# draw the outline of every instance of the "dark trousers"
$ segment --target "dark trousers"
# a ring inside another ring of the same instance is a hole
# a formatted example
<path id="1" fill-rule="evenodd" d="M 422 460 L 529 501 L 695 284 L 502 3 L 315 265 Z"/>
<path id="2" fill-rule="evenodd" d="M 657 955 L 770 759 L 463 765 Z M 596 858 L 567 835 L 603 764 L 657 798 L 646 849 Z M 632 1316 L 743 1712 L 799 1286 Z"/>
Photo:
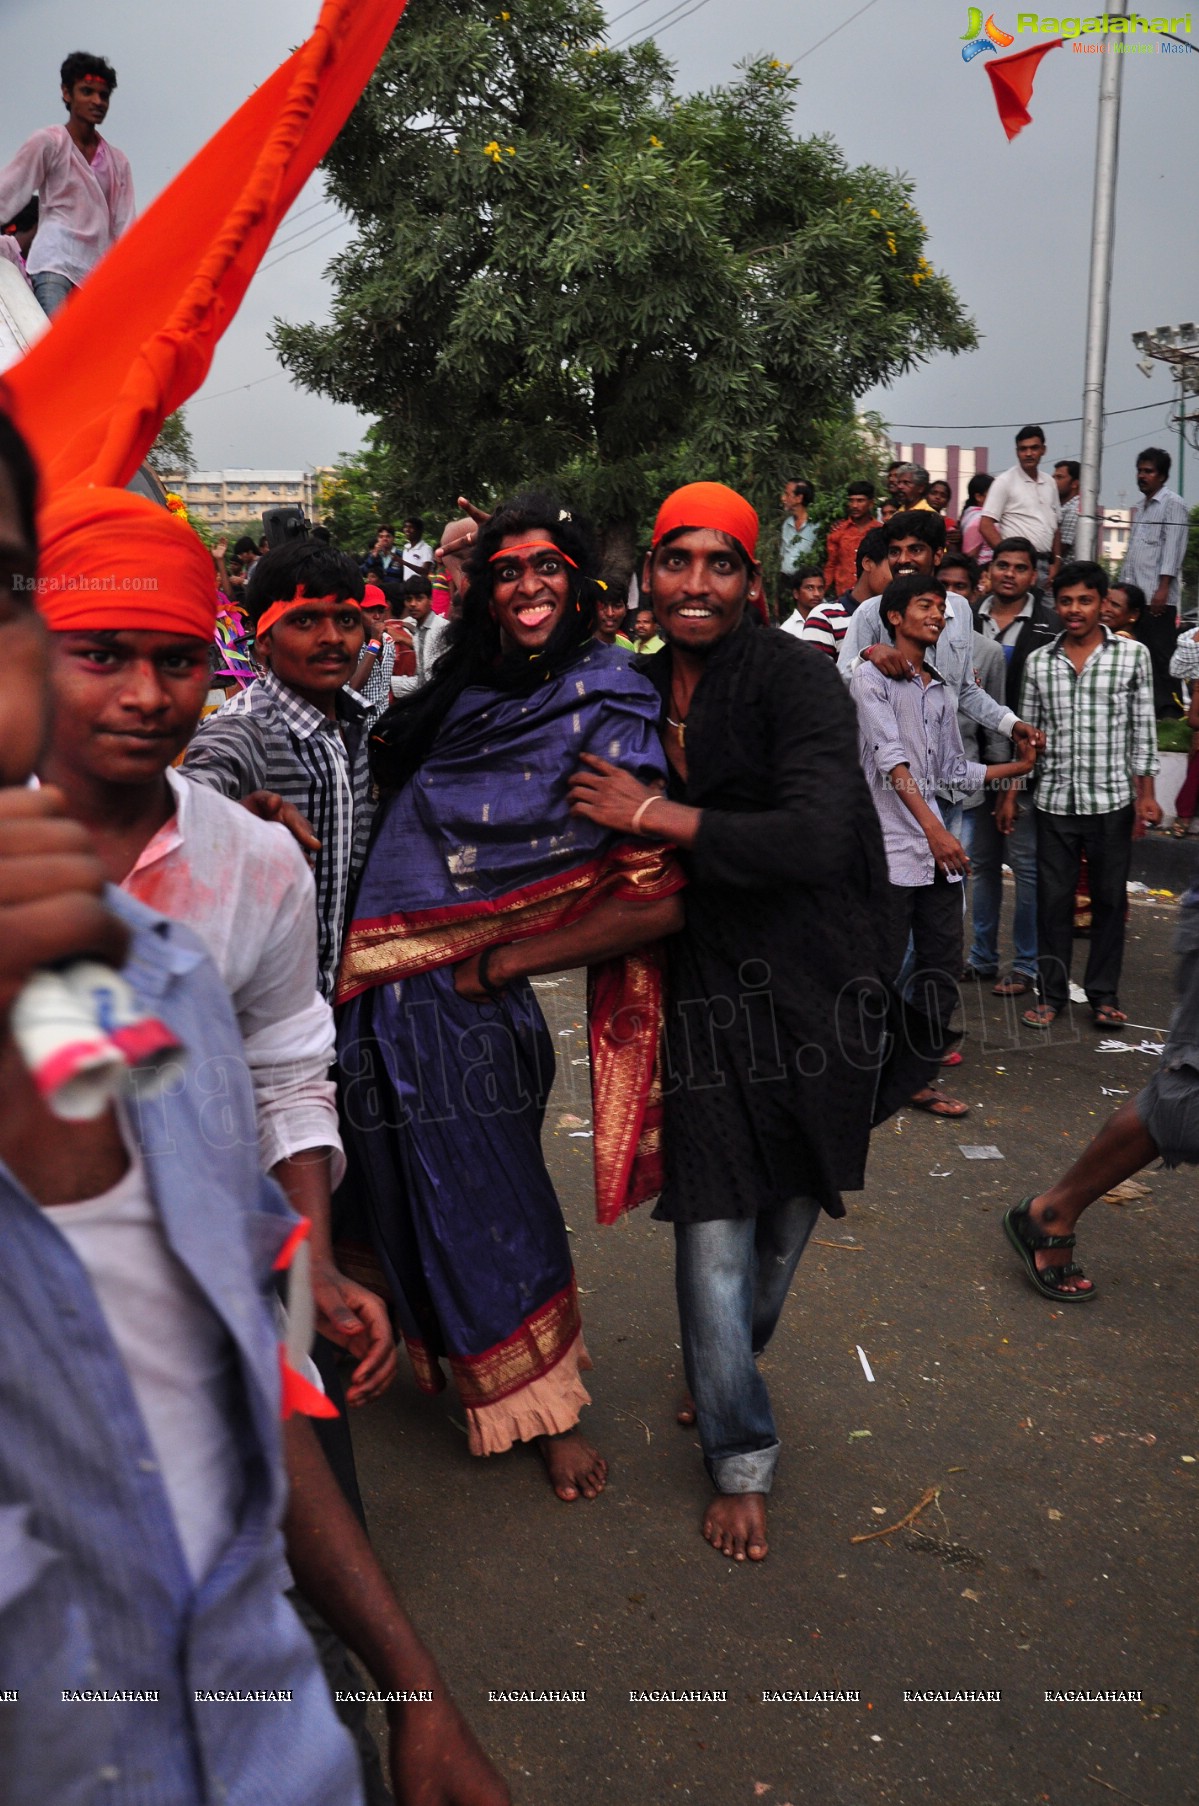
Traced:
<path id="1" fill-rule="evenodd" d="M 912 941 L 913 969 L 904 994 L 928 1018 L 933 1027 L 933 1055 L 938 1056 L 949 1044 L 948 1027 L 959 998 L 958 984 L 963 964 L 963 884 L 950 882 L 938 868 L 933 883 L 919 886 L 890 885 L 892 905 L 886 965 L 898 976 L 903 966 L 909 935 Z M 938 1070 L 935 1057 L 924 1083 L 930 1082 Z"/>
<path id="2" fill-rule="evenodd" d="M 1132 804 L 1116 811 L 1089 815 L 1055 814 L 1036 809 L 1039 991 L 1044 1001 L 1059 1012 L 1067 1006 L 1073 945 L 1074 894 L 1079 879 L 1081 856 L 1085 851 L 1088 869 L 1092 920 L 1084 987 L 1091 1008 L 1116 1004 L 1124 949 L 1126 897 L 1135 810 Z"/>

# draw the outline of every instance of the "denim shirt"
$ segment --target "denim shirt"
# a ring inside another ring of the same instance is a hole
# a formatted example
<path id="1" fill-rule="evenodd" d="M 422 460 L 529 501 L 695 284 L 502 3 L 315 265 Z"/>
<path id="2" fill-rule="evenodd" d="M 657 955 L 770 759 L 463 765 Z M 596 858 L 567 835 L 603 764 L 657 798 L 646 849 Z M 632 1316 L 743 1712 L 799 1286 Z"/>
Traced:
<path id="1" fill-rule="evenodd" d="M 229 1333 L 240 1383 L 231 1432 L 245 1477 L 234 1538 L 199 1584 L 190 1578 L 155 1456 L 126 1372 L 86 1273 L 66 1240 L 3 1165 L 0 1172 L 0 1689 L 18 1690 L 19 1702 L 0 1704 L 0 1796 L 13 1806 L 357 1806 L 361 1799 L 356 1757 L 338 1721 L 310 1639 L 283 1593 L 290 1583 L 281 1529 L 287 1494 L 281 1444 L 278 1349 L 266 1301 L 272 1262 L 295 1220 L 280 1191 L 260 1173 L 253 1096 L 230 1003 L 207 956 L 189 932 L 112 889 L 107 900 L 133 931 L 125 975 L 144 1009 L 161 1017 L 187 1051 L 157 1097 L 133 1099 L 127 1116 L 168 1243 Z M 74 1688 L 157 1693 L 157 1702 L 77 1703 L 61 1697 Z M 196 1700 L 202 1690 L 291 1692 L 290 1702 L 227 1703 Z"/>

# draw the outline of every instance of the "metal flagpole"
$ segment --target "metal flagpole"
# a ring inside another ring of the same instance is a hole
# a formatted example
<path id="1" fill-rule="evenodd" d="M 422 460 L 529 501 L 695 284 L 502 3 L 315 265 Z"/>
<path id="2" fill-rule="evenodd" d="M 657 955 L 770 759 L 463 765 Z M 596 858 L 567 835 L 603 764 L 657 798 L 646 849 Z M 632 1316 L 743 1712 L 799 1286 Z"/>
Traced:
<path id="1" fill-rule="evenodd" d="M 1075 548 L 1077 558 L 1095 559 L 1099 536 L 1099 489 L 1103 444 L 1103 415 L 1105 374 L 1109 320 L 1121 95 L 1124 55 L 1113 48 L 1113 34 L 1107 33 L 1100 79 L 1083 395 L 1079 515 Z M 1120 0 L 1108 18 L 1126 16 L 1126 0 Z M 1122 47 L 1127 34 L 1119 34 L 1115 39 Z"/>

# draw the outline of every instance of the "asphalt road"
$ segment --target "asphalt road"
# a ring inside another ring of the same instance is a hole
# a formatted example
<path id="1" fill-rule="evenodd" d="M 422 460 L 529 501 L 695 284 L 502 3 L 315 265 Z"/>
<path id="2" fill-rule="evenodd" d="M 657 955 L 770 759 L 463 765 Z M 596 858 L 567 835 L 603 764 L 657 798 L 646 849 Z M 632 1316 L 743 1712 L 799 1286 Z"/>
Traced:
<path id="1" fill-rule="evenodd" d="M 973 1108 L 961 1124 L 907 1113 L 876 1132 L 868 1183 L 841 1224 L 824 1219 L 801 1267 L 766 1366 L 785 1448 L 770 1512 L 771 1555 L 760 1567 L 727 1563 L 698 1534 L 708 1488 L 694 1436 L 672 1421 L 680 1374 L 670 1231 L 642 1213 L 613 1230 L 594 1226 L 581 985 L 573 974 L 539 992 L 562 1058 L 545 1141 L 573 1240 L 594 1371 L 585 1426 L 611 1461 L 610 1487 L 596 1503 L 558 1503 L 532 1450 L 472 1462 L 453 1399 L 423 1400 L 405 1372 L 389 1397 L 354 1420 L 372 1537 L 468 1716 L 524 1806 L 740 1805 L 937 1806 L 1180 1806 L 1196 1800 L 1198 1430 L 1194 1414 L 1194 1173 L 1147 1173 L 1148 1198 L 1087 1213 L 1079 1253 L 1102 1293 L 1093 1305 L 1058 1308 L 1032 1291 L 1001 1235 L 1001 1210 L 1058 1171 L 1155 1064 L 1146 1052 L 1102 1052 L 1085 1008 L 1046 1045 L 986 992 L 969 996 L 965 1061 L 952 1086 Z M 1122 999 L 1136 1025 L 1123 1040 L 1158 1042 L 1170 1011 L 1172 905 L 1135 903 Z M 585 1704 L 502 1704 L 491 1690 L 585 1689 Z M 1000 1691 L 999 1703 L 904 1703 L 904 1690 Z M 639 1689 L 724 1691 L 725 1703 L 630 1703 Z M 770 1689 L 858 1692 L 857 1703 L 765 1703 Z M 1048 1703 L 1050 1689 L 1139 1692 L 1139 1702 Z M 931 1487 L 938 1495 L 904 1531 L 855 1546 L 850 1538 L 901 1520 Z M 961 1143 L 997 1146 L 1003 1160 L 967 1161 Z"/>

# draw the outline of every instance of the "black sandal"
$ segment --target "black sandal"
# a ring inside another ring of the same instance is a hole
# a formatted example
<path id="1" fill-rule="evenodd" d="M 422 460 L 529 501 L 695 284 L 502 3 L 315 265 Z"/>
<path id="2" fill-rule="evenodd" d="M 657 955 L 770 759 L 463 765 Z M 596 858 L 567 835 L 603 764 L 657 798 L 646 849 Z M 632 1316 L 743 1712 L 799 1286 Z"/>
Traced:
<path id="1" fill-rule="evenodd" d="M 1057 1236 L 1044 1234 L 1037 1229 L 1030 1216 L 1031 1197 L 1026 1197 L 1005 1212 L 1003 1226 L 1007 1238 L 1022 1260 L 1031 1281 L 1042 1295 L 1062 1302 L 1083 1302 L 1096 1297 L 1097 1289 L 1093 1284 L 1085 1291 L 1065 1289 L 1063 1281 L 1087 1277 L 1083 1269 L 1074 1263 L 1038 1269 L 1035 1260 L 1035 1252 L 1058 1248 L 1072 1249 L 1076 1243 L 1075 1235 Z"/>

